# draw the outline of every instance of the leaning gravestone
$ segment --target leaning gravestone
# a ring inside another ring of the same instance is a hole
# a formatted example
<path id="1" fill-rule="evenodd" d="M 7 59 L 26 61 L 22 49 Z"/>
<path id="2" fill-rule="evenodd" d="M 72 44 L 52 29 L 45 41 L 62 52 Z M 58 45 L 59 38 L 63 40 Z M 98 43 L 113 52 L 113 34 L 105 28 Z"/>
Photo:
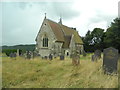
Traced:
<path id="1" fill-rule="evenodd" d="M 92 62 L 97 61 L 97 56 L 96 55 L 92 55 L 92 56 L 91 60 L 94 61 Z"/>
<path id="2" fill-rule="evenodd" d="M 100 50 L 96 50 L 94 53 L 94 55 L 92 55 L 91 60 L 92 61 L 96 61 L 101 58 L 101 51 Z"/>
<path id="3" fill-rule="evenodd" d="M 97 55 L 97 59 L 100 59 L 101 57 L 101 51 L 100 50 L 96 50 L 94 54 L 96 57 Z"/>
<path id="4" fill-rule="evenodd" d="M 60 55 L 60 60 L 64 60 L 64 55 Z"/>
<path id="5" fill-rule="evenodd" d="M 103 65 L 104 73 L 108 74 L 112 74 L 113 72 L 116 73 L 117 73 L 118 57 L 118 50 L 112 47 L 109 48 L 105 49 L 104 48 L 103 55 Z"/>
<path id="6" fill-rule="evenodd" d="M 85 57 L 86 56 L 86 52 L 83 50 L 83 56 Z"/>

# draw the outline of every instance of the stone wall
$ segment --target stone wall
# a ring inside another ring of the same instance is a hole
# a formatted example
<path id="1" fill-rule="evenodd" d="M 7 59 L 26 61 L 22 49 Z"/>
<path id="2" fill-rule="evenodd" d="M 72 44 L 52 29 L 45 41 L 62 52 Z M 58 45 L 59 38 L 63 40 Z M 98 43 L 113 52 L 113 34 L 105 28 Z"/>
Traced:
<path id="1" fill-rule="evenodd" d="M 39 33 L 38 34 L 37 40 L 36 43 L 36 49 L 42 57 L 47 56 L 49 56 L 49 54 L 53 54 L 54 56 L 58 56 L 61 52 L 62 44 L 64 43 L 60 42 L 56 42 L 57 39 L 56 38 L 54 34 L 46 20 L 45 19 L 42 25 Z M 48 47 L 43 47 L 43 38 L 45 34 L 48 38 Z"/>

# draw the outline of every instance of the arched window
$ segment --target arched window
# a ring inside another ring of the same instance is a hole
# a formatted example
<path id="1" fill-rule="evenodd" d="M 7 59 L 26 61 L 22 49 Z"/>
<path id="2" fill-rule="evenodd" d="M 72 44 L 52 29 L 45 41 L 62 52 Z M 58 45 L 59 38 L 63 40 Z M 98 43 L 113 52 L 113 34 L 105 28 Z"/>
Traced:
<path id="1" fill-rule="evenodd" d="M 48 47 L 48 39 L 49 38 L 45 37 L 43 39 L 43 47 Z"/>

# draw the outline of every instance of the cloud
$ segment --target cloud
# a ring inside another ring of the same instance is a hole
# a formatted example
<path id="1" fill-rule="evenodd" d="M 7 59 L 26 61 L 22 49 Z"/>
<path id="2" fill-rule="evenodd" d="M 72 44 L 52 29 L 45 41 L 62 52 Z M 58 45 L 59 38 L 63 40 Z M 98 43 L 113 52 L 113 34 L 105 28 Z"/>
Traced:
<path id="1" fill-rule="evenodd" d="M 2 14 L 1 13 L 0 15 L 2 15 L 2 26 L 1 25 L 0 27 L 2 27 L 3 36 L 3 45 L 7 45 L 24 44 L 28 44 L 35 43 L 35 39 L 43 20 L 45 15 L 43 14 L 46 13 L 47 13 L 47 18 L 57 22 L 60 17 L 61 16 L 63 20 L 63 24 L 68 26 L 71 27 L 76 27 L 78 31 L 81 36 L 84 36 L 88 30 L 92 30 L 96 27 L 106 29 L 110 24 L 113 19 L 117 17 L 117 6 L 118 2 L 114 0 L 99 0 L 101 1 L 95 0 L 89 0 L 91 1 L 85 0 L 73 0 L 69 2 L 47 2 L 6 2 L 2 3 Z"/>
<path id="2" fill-rule="evenodd" d="M 55 12 L 56 16 L 60 16 L 60 15 L 66 20 L 78 17 L 80 14 L 79 12 L 72 8 L 72 3 L 67 2 L 69 3 L 60 3 L 56 2 L 58 3 L 55 2 L 54 4 L 54 2 L 49 5 L 53 6 L 54 14 Z"/>

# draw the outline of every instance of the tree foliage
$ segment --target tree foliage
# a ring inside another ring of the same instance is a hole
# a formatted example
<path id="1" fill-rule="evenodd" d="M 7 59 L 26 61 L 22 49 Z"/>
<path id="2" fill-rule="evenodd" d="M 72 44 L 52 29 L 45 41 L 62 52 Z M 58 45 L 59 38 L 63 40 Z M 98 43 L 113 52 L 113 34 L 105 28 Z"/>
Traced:
<path id="1" fill-rule="evenodd" d="M 109 28 L 107 30 L 105 34 L 104 40 L 105 46 L 106 47 L 113 47 L 117 49 L 119 49 L 120 52 L 120 18 L 118 18 L 114 19 L 114 20 L 111 24 Z"/>
<path id="2" fill-rule="evenodd" d="M 97 49 L 103 50 L 104 49 L 108 47 L 113 47 L 119 50 L 120 52 L 120 18 L 115 18 L 111 23 L 110 27 L 107 28 L 106 32 L 104 32 L 104 29 L 98 28 L 94 28 L 93 31 L 88 30 L 88 31 L 85 36 L 86 37 L 81 38 L 83 39 L 85 51 L 90 52 L 92 52 L 96 50 Z"/>

